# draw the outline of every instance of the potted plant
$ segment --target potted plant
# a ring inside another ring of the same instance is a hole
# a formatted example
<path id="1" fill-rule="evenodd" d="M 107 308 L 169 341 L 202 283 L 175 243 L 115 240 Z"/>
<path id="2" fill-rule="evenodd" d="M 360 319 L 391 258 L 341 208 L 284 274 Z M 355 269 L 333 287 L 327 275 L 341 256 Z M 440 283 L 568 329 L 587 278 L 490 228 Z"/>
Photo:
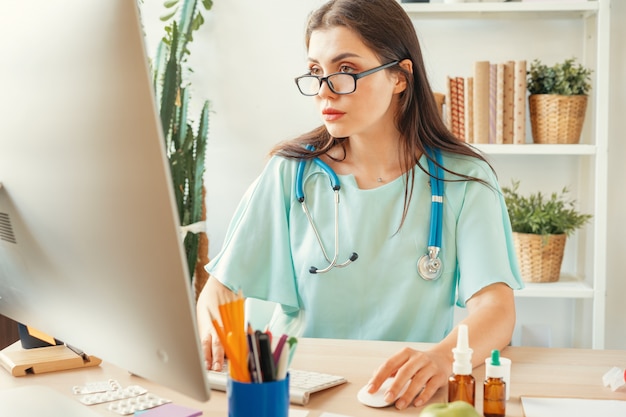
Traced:
<path id="1" fill-rule="evenodd" d="M 212 0 L 164 0 L 164 6 L 168 12 L 160 19 L 169 23 L 165 28 L 165 35 L 159 44 L 155 57 L 152 61 L 153 83 L 165 139 L 165 147 L 170 166 L 179 216 L 183 234 L 184 244 L 188 267 L 196 298 L 209 276 L 204 267 L 208 262 L 208 238 L 204 229 L 204 223 L 206 218 L 204 176 L 205 168 L 205 152 L 208 138 L 209 108 L 209 100 L 203 100 L 200 112 L 195 121 L 188 115 L 191 102 L 191 85 L 187 78 L 192 69 L 188 66 L 189 44 L 193 39 L 193 33 L 201 27 L 204 22 L 202 10 L 207 11 L 212 7 Z"/>
<path id="2" fill-rule="evenodd" d="M 565 143 L 570 144 L 579 142 L 587 104 L 588 94 L 591 88 L 590 80 L 591 70 L 575 62 L 575 58 L 571 58 L 550 67 L 537 60 L 533 61 L 527 74 L 527 88 L 529 92 L 529 109 L 533 142 L 556 144 Z"/>
<path id="3" fill-rule="evenodd" d="M 560 193 L 553 192 L 549 199 L 540 192 L 533 193 L 527 196 L 520 195 L 518 191 L 519 181 L 513 181 L 511 187 L 502 187 L 503 193 L 512 227 L 514 244 L 519 262 L 522 279 L 527 282 L 553 282 L 559 279 L 566 237 L 585 224 L 591 219 L 592 215 L 579 213 L 575 208 L 575 201 L 567 199 L 568 190 L 564 187 Z"/>

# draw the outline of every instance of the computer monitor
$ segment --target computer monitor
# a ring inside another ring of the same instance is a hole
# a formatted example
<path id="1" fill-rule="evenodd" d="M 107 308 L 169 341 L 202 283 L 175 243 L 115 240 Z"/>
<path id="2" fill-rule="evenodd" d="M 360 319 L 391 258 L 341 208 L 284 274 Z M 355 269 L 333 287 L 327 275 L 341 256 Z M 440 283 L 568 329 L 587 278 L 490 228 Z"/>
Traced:
<path id="1" fill-rule="evenodd" d="M 31 0 L 3 3 L 0 30 L 0 210 L 0 313 L 37 329 L 140 376 L 202 401 L 209 399 L 209 390 L 195 320 L 194 300 L 184 254 L 163 137 L 155 102 L 136 0 Z"/>

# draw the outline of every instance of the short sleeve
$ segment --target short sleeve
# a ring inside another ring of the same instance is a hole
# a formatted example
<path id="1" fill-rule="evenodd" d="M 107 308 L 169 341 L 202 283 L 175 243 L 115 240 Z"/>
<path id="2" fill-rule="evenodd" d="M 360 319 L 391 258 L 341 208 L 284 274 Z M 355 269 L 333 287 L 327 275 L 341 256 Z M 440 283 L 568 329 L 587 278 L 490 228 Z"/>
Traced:
<path id="1" fill-rule="evenodd" d="M 467 300 L 483 288 L 494 283 L 503 282 L 513 289 L 523 288 L 512 238 L 512 232 L 506 204 L 495 176 L 487 164 L 475 162 L 475 166 L 470 175 L 484 180 L 486 184 L 475 181 L 466 181 L 448 188 L 464 188 L 463 197 L 459 200 L 460 204 L 456 227 L 456 244 L 458 268 L 458 284 L 457 305 L 464 307 Z"/>
<path id="2" fill-rule="evenodd" d="M 288 219 L 293 195 L 292 185 L 295 174 L 296 162 L 277 157 L 272 157 L 261 174 L 251 185 L 242 198 L 231 220 L 222 249 L 205 268 L 210 274 L 232 290 L 245 289 L 244 296 L 268 300 L 282 304 L 283 308 L 295 310 L 299 308 L 294 269 L 292 260 Z"/>

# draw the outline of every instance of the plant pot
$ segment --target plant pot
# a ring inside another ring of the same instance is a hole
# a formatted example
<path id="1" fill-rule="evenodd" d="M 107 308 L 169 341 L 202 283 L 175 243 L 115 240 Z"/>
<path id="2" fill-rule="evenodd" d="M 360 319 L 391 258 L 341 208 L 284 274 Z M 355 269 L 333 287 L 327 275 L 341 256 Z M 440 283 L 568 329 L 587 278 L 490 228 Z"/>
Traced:
<path id="1" fill-rule="evenodd" d="M 513 240 L 523 281 L 535 283 L 554 282 L 559 280 L 566 238 L 566 234 L 552 235 L 543 235 L 519 233 L 513 232 Z"/>
<path id="2" fill-rule="evenodd" d="M 567 96 L 548 94 L 533 94 L 529 96 L 529 110 L 533 141 L 540 144 L 574 144 L 579 142 L 586 111 L 588 96 L 584 95 L 577 95 Z"/>
<path id="3" fill-rule="evenodd" d="M 196 302 L 201 291 L 208 280 L 209 276 L 208 272 L 204 268 L 209 262 L 209 242 L 207 232 L 199 232 L 198 251 L 198 257 L 192 277 L 192 283 Z M 203 184 L 202 189 L 202 206 L 201 217 L 203 221 L 206 221 L 206 188 Z"/>

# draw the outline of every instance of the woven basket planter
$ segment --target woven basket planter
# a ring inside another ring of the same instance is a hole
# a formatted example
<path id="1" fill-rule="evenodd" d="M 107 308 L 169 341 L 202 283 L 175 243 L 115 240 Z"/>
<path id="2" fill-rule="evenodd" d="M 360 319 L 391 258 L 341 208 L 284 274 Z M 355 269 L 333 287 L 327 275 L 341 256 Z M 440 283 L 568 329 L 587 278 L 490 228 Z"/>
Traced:
<path id="1" fill-rule="evenodd" d="M 579 142 L 586 111 L 588 96 L 584 95 L 577 95 L 567 96 L 547 94 L 533 94 L 529 96 L 529 110 L 533 141 L 540 144 L 574 144 Z"/>
<path id="2" fill-rule="evenodd" d="M 566 234 L 552 235 L 543 235 L 519 233 L 513 232 L 513 239 L 516 252 L 523 281 L 536 283 L 547 282 L 554 282 L 559 280 L 566 238 Z"/>

